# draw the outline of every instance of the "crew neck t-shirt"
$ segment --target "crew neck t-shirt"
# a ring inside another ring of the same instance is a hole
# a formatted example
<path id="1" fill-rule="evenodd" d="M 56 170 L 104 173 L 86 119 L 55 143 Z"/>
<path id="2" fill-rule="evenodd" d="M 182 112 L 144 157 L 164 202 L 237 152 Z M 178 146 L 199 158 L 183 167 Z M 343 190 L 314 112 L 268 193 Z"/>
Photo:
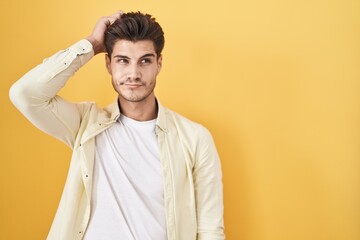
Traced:
<path id="1" fill-rule="evenodd" d="M 105 131 L 96 136 L 95 143 L 95 155 L 93 189 L 91 203 L 92 208 L 90 221 L 85 234 L 85 240 L 116 240 L 120 239 L 133 240 L 167 240 L 164 203 L 163 180 L 162 171 L 159 158 L 159 150 L 155 131 L 156 123 L 156 119 L 148 121 L 137 121 L 122 115 L 121 115 L 118 121 Z"/>

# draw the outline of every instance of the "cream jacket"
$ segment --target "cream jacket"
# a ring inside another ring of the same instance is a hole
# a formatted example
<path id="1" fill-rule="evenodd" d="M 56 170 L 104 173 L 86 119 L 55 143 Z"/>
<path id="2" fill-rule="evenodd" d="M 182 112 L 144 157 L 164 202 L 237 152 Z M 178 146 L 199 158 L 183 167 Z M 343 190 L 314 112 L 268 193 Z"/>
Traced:
<path id="1" fill-rule="evenodd" d="M 36 127 L 66 143 L 73 151 L 72 157 L 67 178 L 59 206 L 47 239 L 52 240 L 69 240 L 82 239 L 90 219 L 91 207 L 91 198 L 94 158 L 95 136 L 109 127 L 119 118 L 120 114 L 117 101 L 104 109 L 97 107 L 95 103 L 87 102 L 74 104 L 66 101 L 57 94 L 67 81 L 78 69 L 92 58 L 94 54 L 91 44 L 86 40 L 82 40 L 67 49 L 59 52 L 49 58 L 26 74 L 10 88 L 10 98 L 13 103 Z M 163 172 L 164 201 L 166 214 L 167 234 L 169 240 L 207 240 L 214 239 L 219 240 L 224 239 L 222 178 L 220 162 L 213 140 L 207 129 L 173 112 L 159 104 L 156 131 L 160 153 L 160 160 Z"/>

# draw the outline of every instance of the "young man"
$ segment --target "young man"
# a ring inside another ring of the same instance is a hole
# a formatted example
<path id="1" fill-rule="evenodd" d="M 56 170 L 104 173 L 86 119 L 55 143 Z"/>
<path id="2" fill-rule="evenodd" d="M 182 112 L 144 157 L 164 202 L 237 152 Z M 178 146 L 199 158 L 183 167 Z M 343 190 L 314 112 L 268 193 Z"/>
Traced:
<path id="1" fill-rule="evenodd" d="M 26 74 L 11 87 L 10 96 L 13 103 L 36 127 L 66 143 L 73 151 L 69 172 L 57 213 L 47 239 L 58 240 L 82 239 L 166 240 L 224 239 L 223 225 L 222 175 L 218 155 L 210 133 L 202 126 L 187 119 L 162 106 L 155 97 L 154 90 L 162 62 L 161 52 L 164 45 L 164 34 L 159 24 L 150 15 L 139 13 L 124 13 L 120 11 L 110 16 L 101 18 L 97 23 L 91 35 L 63 51 L 52 56 Z M 118 96 L 114 103 L 103 109 L 90 102 L 73 104 L 56 95 L 77 70 L 94 56 L 105 51 L 106 67 L 112 78 L 112 84 Z"/>

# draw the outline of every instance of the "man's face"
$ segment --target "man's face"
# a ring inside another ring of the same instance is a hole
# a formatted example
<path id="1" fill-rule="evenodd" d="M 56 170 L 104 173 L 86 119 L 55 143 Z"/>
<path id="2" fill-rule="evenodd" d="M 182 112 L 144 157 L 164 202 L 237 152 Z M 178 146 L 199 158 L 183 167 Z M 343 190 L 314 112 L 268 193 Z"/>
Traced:
<path id="1" fill-rule="evenodd" d="M 134 102 L 140 102 L 145 100 L 149 97 L 154 97 L 154 90 L 156 83 L 156 78 L 161 69 L 162 57 L 157 58 L 153 43 L 152 41 L 148 40 L 133 42 L 125 40 L 119 40 L 114 45 L 113 51 L 111 56 L 106 56 L 106 66 L 108 71 L 112 77 L 112 84 L 114 88 L 118 93 L 120 98 L 127 101 Z"/>

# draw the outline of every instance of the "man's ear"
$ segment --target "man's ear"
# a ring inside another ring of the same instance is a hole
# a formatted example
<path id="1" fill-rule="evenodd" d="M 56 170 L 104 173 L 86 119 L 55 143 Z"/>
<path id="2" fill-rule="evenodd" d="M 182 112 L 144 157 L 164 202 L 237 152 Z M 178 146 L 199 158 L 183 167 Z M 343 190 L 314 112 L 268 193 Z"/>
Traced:
<path id="1" fill-rule="evenodd" d="M 162 67 L 162 55 L 160 55 L 157 61 L 158 65 L 158 68 L 157 73 L 158 75 Z"/>
<path id="2" fill-rule="evenodd" d="M 105 54 L 105 61 L 107 70 L 110 75 L 111 75 L 111 60 L 109 55 L 107 54 Z"/>

